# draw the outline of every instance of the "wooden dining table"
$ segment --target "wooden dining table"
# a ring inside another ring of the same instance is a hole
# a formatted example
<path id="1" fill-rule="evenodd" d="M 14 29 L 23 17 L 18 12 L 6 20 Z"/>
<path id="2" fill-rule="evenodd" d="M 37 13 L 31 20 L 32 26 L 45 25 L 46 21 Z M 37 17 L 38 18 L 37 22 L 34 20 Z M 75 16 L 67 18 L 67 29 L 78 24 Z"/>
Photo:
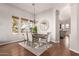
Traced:
<path id="1" fill-rule="evenodd" d="M 33 40 L 32 41 L 33 45 L 34 43 L 38 43 L 38 45 L 40 45 L 40 41 L 39 39 L 41 39 L 41 40 L 44 39 L 45 39 L 47 43 L 47 39 L 48 35 L 46 34 L 42 34 L 36 33 L 32 33 Z"/>
<path id="2" fill-rule="evenodd" d="M 36 33 L 32 33 L 32 37 L 35 38 L 43 38 L 43 39 L 47 38 L 47 34 L 42 34 Z"/>

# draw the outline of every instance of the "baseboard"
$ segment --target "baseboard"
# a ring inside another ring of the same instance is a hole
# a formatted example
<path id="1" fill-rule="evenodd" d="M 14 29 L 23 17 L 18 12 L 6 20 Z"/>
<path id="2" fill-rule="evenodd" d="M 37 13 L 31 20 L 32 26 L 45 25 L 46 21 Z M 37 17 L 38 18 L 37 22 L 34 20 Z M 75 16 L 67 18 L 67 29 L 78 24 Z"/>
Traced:
<path id="1" fill-rule="evenodd" d="M 79 51 L 77 51 L 73 49 L 70 48 L 68 49 L 74 52 L 79 54 Z"/>
<path id="2" fill-rule="evenodd" d="M 5 45 L 11 43 L 13 43 L 21 41 L 22 40 L 17 40 L 19 41 L 11 41 L 3 43 L 0 44 L 1 45 Z M 59 43 L 59 41 L 58 41 L 52 41 L 50 42 Z"/>
<path id="3" fill-rule="evenodd" d="M 14 43 L 11 41 L 10 42 L 2 43 L 0 45 L 5 45 L 10 43 Z"/>
<path id="4" fill-rule="evenodd" d="M 60 41 L 51 41 L 55 43 L 60 43 Z"/>
<path id="5" fill-rule="evenodd" d="M 11 41 L 0 44 L 0 45 L 4 45 L 17 42 L 23 41 L 24 40 L 20 40 L 16 41 Z"/>

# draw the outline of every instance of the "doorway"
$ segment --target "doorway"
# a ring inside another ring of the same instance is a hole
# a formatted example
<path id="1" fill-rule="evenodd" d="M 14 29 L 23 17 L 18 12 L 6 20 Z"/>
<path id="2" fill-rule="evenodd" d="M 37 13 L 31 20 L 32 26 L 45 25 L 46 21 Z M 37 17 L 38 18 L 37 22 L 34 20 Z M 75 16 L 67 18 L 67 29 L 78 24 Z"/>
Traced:
<path id="1" fill-rule="evenodd" d="M 70 18 L 67 20 L 61 21 L 60 24 L 60 32 L 59 30 L 60 38 L 60 43 L 65 44 L 63 45 L 67 48 L 69 48 L 70 36 L 70 29 L 71 31 L 70 26 L 71 28 L 70 20 L 71 22 Z"/>

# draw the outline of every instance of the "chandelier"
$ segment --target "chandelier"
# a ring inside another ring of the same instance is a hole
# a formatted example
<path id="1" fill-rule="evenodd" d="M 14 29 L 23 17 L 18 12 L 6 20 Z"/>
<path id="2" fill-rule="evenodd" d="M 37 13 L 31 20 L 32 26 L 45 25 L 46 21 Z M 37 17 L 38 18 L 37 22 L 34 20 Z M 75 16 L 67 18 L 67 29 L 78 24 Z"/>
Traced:
<path id="1" fill-rule="evenodd" d="M 35 18 L 36 18 L 35 9 L 35 3 L 32 4 L 32 5 L 34 9 L 34 24 L 36 23 L 36 19 Z"/>

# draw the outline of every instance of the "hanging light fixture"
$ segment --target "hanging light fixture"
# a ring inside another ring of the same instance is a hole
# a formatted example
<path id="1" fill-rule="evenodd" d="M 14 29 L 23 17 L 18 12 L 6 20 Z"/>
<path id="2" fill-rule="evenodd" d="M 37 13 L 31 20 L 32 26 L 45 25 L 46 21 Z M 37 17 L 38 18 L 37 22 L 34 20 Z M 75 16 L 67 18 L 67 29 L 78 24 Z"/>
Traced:
<path id="1" fill-rule="evenodd" d="M 34 24 L 36 23 L 36 19 L 35 18 L 36 18 L 35 11 L 35 3 L 32 4 L 32 5 L 34 9 Z"/>
<path id="2" fill-rule="evenodd" d="M 32 5 L 34 9 L 34 22 L 32 23 L 34 23 L 32 28 L 32 32 L 35 33 L 37 33 L 37 29 L 36 20 L 35 8 L 35 3 L 32 4 Z"/>

